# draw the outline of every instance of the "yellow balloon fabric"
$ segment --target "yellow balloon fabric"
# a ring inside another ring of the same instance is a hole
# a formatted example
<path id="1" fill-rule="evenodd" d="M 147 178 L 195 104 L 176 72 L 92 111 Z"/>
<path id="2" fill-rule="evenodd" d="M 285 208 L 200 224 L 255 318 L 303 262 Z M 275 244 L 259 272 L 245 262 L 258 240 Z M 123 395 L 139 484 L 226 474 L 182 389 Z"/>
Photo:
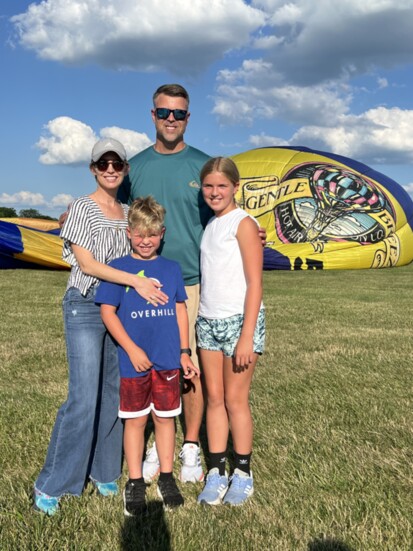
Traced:
<path id="1" fill-rule="evenodd" d="M 32 268 L 44 268 L 64 270 L 70 269 L 70 266 L 62 260 L 62 252 L 63 242 L 59 235 L 59 223 L 52 221 L 37 219 L 15 218 L 5 218 L 0 220 L 0 269 Z"/>
<path id="2" fill-rule="evenodd" d="M 232 157 L 240 172 L 240 187 L 236 197 L 238 204 L 257 219 L 267 232 L 267 245 L 264 256 L 264 269 L 351 269 L 380 268 L 405 265 L 413 260 L 413 203 L 405 190 L 393 180 L 361 163 L 341 156 L 302 148 L 267 147 L 248 151 Z"/>

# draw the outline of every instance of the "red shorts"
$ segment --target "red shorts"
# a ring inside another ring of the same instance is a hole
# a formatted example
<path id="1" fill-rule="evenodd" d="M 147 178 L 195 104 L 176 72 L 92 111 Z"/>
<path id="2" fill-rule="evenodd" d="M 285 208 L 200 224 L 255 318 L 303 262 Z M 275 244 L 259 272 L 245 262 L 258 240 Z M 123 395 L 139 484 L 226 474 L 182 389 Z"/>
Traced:
<path id="1" fill-rule="evenodd" d="M 120 378 L 120 405 L 118 414 L 120 418 L 134 418 L 143 416 L 149 414 L 152 410 L 159 417 L 171 417 L 178 416 L 181 412 L 180 381 L 180 369 L 160 371 L 152 369 L 143 376 L 132 378 Z"/>

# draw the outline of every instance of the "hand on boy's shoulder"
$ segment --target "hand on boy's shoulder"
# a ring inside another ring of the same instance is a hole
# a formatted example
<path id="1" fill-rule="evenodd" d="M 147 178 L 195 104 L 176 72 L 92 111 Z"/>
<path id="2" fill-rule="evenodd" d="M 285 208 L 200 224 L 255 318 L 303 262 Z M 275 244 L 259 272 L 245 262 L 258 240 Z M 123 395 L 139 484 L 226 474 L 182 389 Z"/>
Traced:
<path id="1" fill-rule="evenodd" d="M 267 239 L 267 233 L 265 228 L 260 226 L 258 230 L 258 233 L 263 247 L 267 246 L 266 245 Z"/>

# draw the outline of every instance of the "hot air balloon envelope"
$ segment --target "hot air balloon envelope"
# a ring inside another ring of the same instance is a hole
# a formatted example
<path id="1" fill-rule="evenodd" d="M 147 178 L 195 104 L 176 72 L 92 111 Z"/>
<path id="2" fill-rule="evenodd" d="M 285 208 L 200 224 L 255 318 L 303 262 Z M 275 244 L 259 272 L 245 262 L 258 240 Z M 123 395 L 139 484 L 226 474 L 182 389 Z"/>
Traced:
<path id="1" fill-rule="evenodd" d="M 264 269 L 345 269 L 378 268 L 405 265 L 413 260 L 413 203 L 406 191 L 396 182 L 363 164 L 345 157 L 300 147 L 267 147 L 248 151 L 232 157 L 240 171 L 241 183 L 236 198 L 241 207 L 254 216 L 267 231 L 267 245 L 264 256 Z"/>

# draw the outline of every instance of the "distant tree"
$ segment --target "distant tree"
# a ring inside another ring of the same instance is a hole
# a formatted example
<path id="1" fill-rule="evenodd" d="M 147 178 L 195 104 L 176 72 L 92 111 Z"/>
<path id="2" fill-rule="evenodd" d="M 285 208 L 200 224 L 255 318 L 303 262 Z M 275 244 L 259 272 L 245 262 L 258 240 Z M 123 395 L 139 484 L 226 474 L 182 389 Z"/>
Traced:
<path id="1" fill-rule="evenodd" d="M 0 206 L 0 218 L 13 218 L 17 217 L 17 213 L 15 209 L 13 208 L 8 207 Z"/>
<path id="2" fill-rule="evenodd" d="M 19 211 L 19 217 L 26 218 L 43 218 L 43 217 L 39 211 L 36 209 L 30 208 L 28 209 L 23 209 Z"/>
<path id="3" fill-rule="evenodd" d="M 57 219 L 43 214 L 41 213 L 36 209 L 29 208 L 31 209 L 23 209 L 19 211 L 19 217 L 26 218 L 38 219 L 51 220 L 55 220 Z"/>

